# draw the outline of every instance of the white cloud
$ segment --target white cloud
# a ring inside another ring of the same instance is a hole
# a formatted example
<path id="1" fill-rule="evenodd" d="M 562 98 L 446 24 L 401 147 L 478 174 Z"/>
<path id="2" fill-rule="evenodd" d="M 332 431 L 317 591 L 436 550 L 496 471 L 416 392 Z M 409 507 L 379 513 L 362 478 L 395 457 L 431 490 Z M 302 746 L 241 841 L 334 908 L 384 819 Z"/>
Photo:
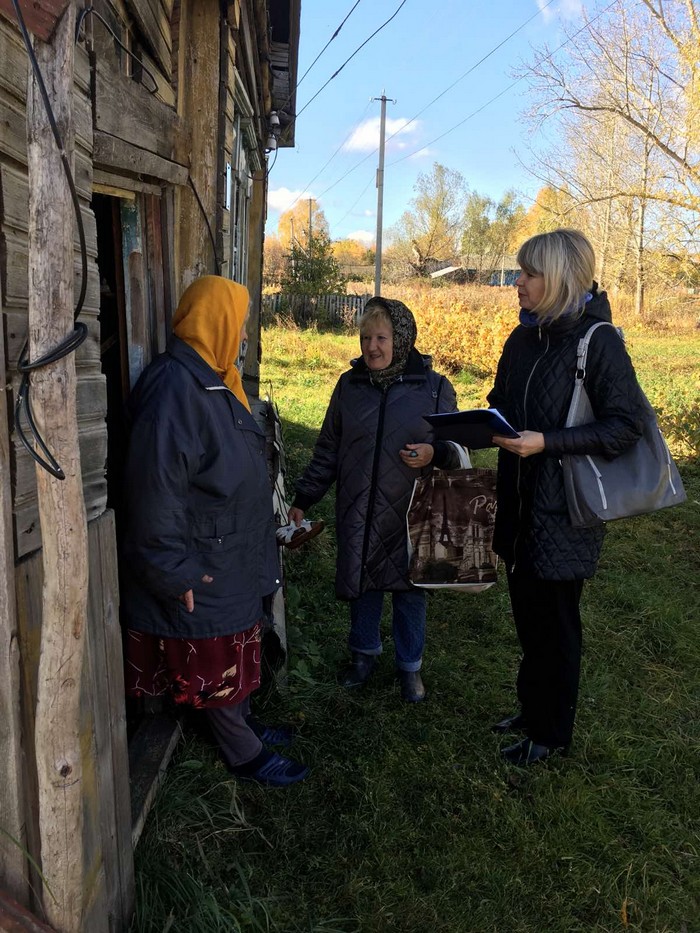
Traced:
<path id="1" fill-rule="evenodd" d="M 562 0 L 558 3 L 551 3 L 547 6 L 547 0 L 536 0 L 538 6 L 543 16 L 544 22 L 550 22 L 557 14 L 563 19 L 575 19 L 583 12 L 584 8 L 582 0 Z"/>
<path id="2" fill-rule="evenodd" d="M 357 230 L 349 233 L 343 238 L 346 239 L 354 240 L 364 243 L 367 247 L 374 245 L 376 233 L 372 231 L 362 230 Z"/>
<path id="3" fill-rule="evenodd" d="M 370 152 L 379 147 L 380 135 L 380 120 L 378 116 L 369 119 L 358 126 L 345 144 L 344 149 L 348 151 Z M 420 125 L 417 120 L 410 123 L 406 118 L 386 119 L 385 136 L 387 148 L 402 149 L 410 145 L 410 140 L 400 138 L 416 133 Z"/>
<path id="4" fill-rule="evenodd" d="M 437 150 L 427 147 L 423 147 L 410 155 L 408 158 L 412 160 L 423 159 L 437 155 Z"/>
<path id="5" fill-rule="evenodd" d="M 299 190 L 291 190 L 285 187 L 275 189 L 270 189 L 268 193 L 268 208 L 276 211 L 283 212 L 290 209 L 298 200 L 304 199 L 315 198 L 313 194 L 307 191 Z"/>

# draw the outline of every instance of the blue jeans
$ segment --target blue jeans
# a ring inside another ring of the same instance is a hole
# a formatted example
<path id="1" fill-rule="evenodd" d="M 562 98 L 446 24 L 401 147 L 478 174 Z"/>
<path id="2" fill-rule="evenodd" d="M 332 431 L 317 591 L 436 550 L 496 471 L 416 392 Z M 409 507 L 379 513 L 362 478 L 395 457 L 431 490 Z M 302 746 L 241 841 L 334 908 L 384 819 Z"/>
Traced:
<path id="1" fill-rule="evenodd" d="M 392 631 L 394 640 L 396 668 L 406 671 L 416 671 L 420 669 L 425 640 L 426 626 L 426 594 L 423 590 L 414 589 L 407 591 L 391 592 L 393 606 Z M 369 591 L 350 601 L 351 629 L 349 639 L 350 651 L 376 656 L 382 653 L 380 626 L 384 596 L 384 591 Z"/>

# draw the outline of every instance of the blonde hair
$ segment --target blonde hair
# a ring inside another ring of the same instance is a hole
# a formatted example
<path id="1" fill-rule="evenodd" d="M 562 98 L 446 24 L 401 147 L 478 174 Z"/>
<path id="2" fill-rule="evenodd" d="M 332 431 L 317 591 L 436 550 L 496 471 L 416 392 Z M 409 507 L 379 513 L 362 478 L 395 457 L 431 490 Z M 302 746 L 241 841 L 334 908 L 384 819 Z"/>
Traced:
<path id="1" fill-rule="evenodd" d="M 589 240 L 577 229 L 561 228 L 550 232 L 535 235 L 524 242 L 518 251 L 517 260 L 520 268 L 530 275 L 542 275 L 544 279 L 544 294 L 542 299 L 532 311 L 541 320 L 554 320 L 583 300 L 584 296 L 592 287 L 595 268 L 595 255 Z"/>
<path id="2" fill-rule="evenodd" d="M 359 321 L 359 331 L 361 336 L 368 325 L 375 323 L 385 324 L 389 326 L 393 333 L 393 324 L 389 312 L 382 302 L 370 299 L 365 306 L 363 313 Z"/>

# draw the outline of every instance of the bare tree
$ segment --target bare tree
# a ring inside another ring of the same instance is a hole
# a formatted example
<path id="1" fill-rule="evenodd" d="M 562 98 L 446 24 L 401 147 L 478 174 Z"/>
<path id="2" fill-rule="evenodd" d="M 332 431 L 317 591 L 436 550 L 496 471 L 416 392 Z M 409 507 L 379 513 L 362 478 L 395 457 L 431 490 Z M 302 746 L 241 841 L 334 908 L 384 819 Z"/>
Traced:
<path id="1" fill-rule="evenodd" d="M 622 281 L 633 269 L 638 311 L 642 311 L 647 273 L 646 257 L 650 247 L 657 250 L 679 245 L 650 243 L 650 230 L 667 232 L 671 225 L 663 222 L 670 213 L 700 212 L 700 133 L 697 126 L 700 35 L 694 5 L 688 0 L 645 0 L 634 8 L 621 1 L 589 16 L 582 26 L 571 32 L 564 51 L 556 55 L 545 48 L 524 71 L 537 93 L 537 104 L 530 116 L 535 129 L 555 117 L 566 146 L 537 155 L 535 174 L 548 184 L 568 190 L 572 197 L 571 211 L 585 217 L 589 230 L 596 231 L 601 272 Z"/>

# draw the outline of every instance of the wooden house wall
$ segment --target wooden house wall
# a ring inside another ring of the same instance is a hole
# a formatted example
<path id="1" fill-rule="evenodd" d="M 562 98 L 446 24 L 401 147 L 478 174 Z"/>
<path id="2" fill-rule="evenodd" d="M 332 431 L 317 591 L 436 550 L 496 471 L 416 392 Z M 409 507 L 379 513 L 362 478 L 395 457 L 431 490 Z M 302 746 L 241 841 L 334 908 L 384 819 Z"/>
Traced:
<path id="1" fill-rule="evenodd" d="M 28 202 L 26 116 L 27 56 L 18 32 L 4 19 L 0 19 L 0 121 L 4 131 L 0 139 L 0 235 L 2 239 L 3 313 L 6 335 L 7 369 L 12 381 L 11 401 L 13 405 L 19 383 L 16 367 L 27 336 L 28 270 Z M 104 379 L 100 371 L 99 310 L 99 284 L 96 263 L 96 236 L 94 218 L 89 206 L 92 193 L 92 111 L 90 97 L 90 73 L 88 57 L 82 48 L 77 47 L 75 59 L 74 123 L 75 143 L 74 171 L 88 249 L 88 278 L 86 300 L 80 317 L 88 327 L 89 336 L 77 352 L 79 438 L 87 514 L 90 520 L 104 511 L 106 504 L 105 460 L 107 443 L 105 421 L 106 401 Z M 40 548 L 41 539 L 38 515 L 34 462 L 13 434 L 14 487 L 13 491 L 16 555 L 20 557 Z M 75 293 L 78 294 L 81 270 L 76 231 L 75 240 Z M 61 451 L 55 451 L 59 463 Z"/>
<path id="2" fill-rule="evenodd" d="M 89 581 L 86 659 L 81 686 L 81 719 L 80 726 L 84 796 L 83 852 L 85 876 L 84 887 L 84 929 L 93 933 L 113 933 L 123 929 L 133 909 L 134 887 L 123 680 L 121 636 L 118 611 L 117 565 L 114 544 L 114 514 L 110 509 L 88 525 Z M 32 801 L 37 801 L 36 770 L 34 752 L 34 712 L 36 704 L 36 681 L 40 647 L 43 570 L 40 551 L 18 564 L 16 572 L 16 591 L 19 643 L 22 660 L 21 706 L 24 731 L 24 781 L 27 800 L 26 833 L 29 852 L 39 861 L 38 811 Z"/>
<path id="3" fill-rule="evenodd" d="M 103 25 L 90 16 L 82 24 L 89 46 L 82 40 L 75 49 L 74 122 L 74 174 L 87 241 L 89 282 L 81 318 L 88 326 L 88 338 L 76 353 L 79 437 L 89 539 L 89 605 L 87 662 L 82 687 L 85 785 L 86 927 L 92 933 L 122 929 L 134 899 L 127 772 L 114 515 L 107 507 L 107 395 L 100 357 L 100 285 L 97 261 L 97 224 L 90 204 L 96 191 L 119 199 L 126 302 L 126 332 L 129 354 L 129 383 L 163 345 L 173 304 L 194 275 L 213 270 L 210 242 L 189 184 L 194 177 L 226 259 L 232 218 L 223 204 L 226 164 L 233 163 L 236 69 L 251 101 L 253 133 L 264 143 L 264 115 L 269 111 L 269 77 L 260 51 L 267 45 L 265 3 L 260 0 L 237 0 L 229 6 L 229 22 L 222 25 L 219 0 L 95 0 L 95 7 L 118 30 L 133 21 L 140 32 L 139 56 L 155 79 L 157 94 L 147 93 L 148 76 L 136 82 Z M 9 419 L 19 383 L 16 367 L 26 339 L 28 304 L 28 191 L 26 125 L 27 55 L 13 20 L 0 15 L 0 307 L 5 338 L 5 370 L 12 389 L 5 394 Z M 32 757 L 36 670 L 41 630 L 41 544 L 34 462 L 4 423 L 0 429 L 9 438 L 12 481 L 3 487 L 12 505 L 17 616 L 21 661 L 21 685 L 28 851 L 38 858 L 36 790 Z M 257 377 L 257 330 L 261 279 L 266 176 L 257 170 L 250 204 L 248 286 L 254 301 L 251 365 Z M 75 236 L 75 295 L 79 293 L 81 268 L 77 232 Z M 219 59 L 220 40 L 225 39 L 225 56 Z M 280 593 L 279 620 L 284 620 Z"/>

